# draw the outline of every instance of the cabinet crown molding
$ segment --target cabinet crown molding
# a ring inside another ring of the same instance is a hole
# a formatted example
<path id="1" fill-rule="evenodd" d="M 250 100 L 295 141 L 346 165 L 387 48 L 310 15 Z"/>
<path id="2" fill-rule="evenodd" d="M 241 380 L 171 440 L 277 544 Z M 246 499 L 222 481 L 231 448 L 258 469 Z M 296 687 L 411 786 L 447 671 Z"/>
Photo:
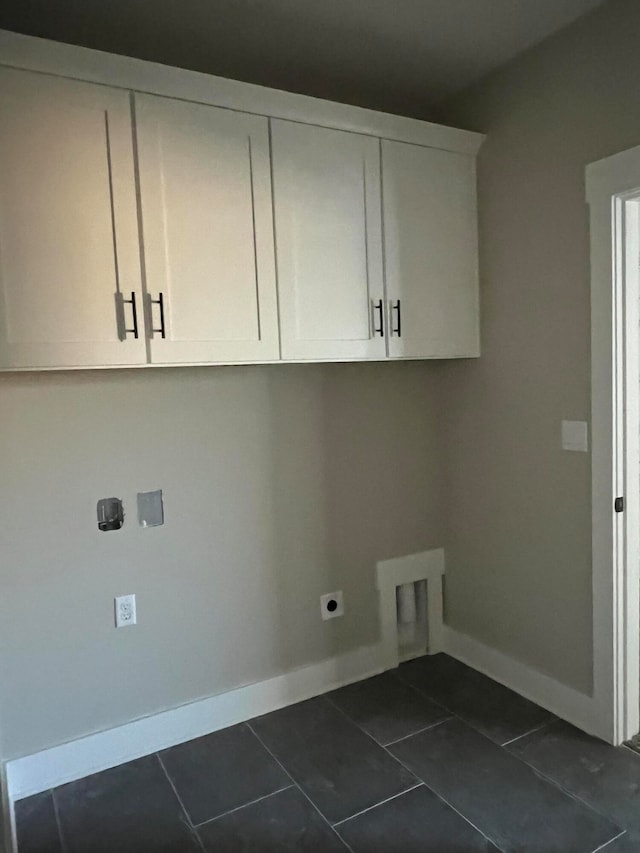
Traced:
<path id="1" fill-rule="evenodd" d="M 444 126 L 416 119 L 334 102 L 129 57 L 16 33 L 0 29 L 0 65 L 66 77 L 128 90 L 188 100 L 249 113 L 333 128 L 470 155 L 476 155 L 486 137 L 482 134 Z"/>

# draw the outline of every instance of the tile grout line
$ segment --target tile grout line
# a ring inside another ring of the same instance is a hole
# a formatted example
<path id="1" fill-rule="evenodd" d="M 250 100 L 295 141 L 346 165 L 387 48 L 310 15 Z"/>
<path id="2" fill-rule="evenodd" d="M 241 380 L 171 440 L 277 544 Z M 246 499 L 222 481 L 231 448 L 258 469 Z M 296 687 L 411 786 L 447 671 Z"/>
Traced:
<path id="1" fill-rule="evenodd" d="M 379 741 L 370 733 L 365 730 L 360 724 L 349 716 L 331 697 L 329 693 L 325 694 L 322 694 L 318 697 L 326 700 L 333 708 L 345 717 L 358 728 L 361 732 L 365 734 L 379 746 L 384 748 L 384 745 Z"/>
<path id="2" fill-rule="evenodd" d="M 68 847 L 63 832 L 59 812 L 59 806 L 55 794 L 55 789 L 51 789 L 51 795 L 54 809 L 54 813 L 59 836 L 60 846 L 62 853 L 67 853 Z"/>
<path id="3" fill-rule="evenodd" d="M 516 742 L 521 739 L 552 725 L 558 722 L 558 718 L 547 720 L 547 721 L 535 727 L 530 730 L 507 741 L 498 745 L 505 748 Z"/>
<path id="4" fill-rule="evenodd" d="M 385 746 L 377 741 L 372 735 L 352 720 L 346 712 L 327 697 L 326 693 L 317 698 L 324 699 L 349 722 L 357 728 L 373 743 L 387 752 L 390 757 L 400 764 L 402 764 L 390 753 L 389 753 Z M 412 775 L 416 781 L 420 781 L 416 775 L 403 765 L 400 765 Z"/>
<path id="5" fill-rule="evenodd" d="M 436 699 L 432 698 L 430 694 L 404 679 L 396 670 L 392 674 L 400 684 L 413 690 L 417 695 L 423 699 L 426 699 L 433 704 L 441 708 L 448 713 L 458 717 L 455 711 Z"/>
<path id="6" fill-rule="evenodd" d="M 342 714 L 380 747 L 385 748 L 390 745 L 397 743 L 405 739 L 421 733 L 453 718 L 453 713 L 434 702 L 437 707 L 442 709 L 446 713 L 450 715 L 402 737 L 387 743 L 382 742 L 369 732 L 357 721 L 353 718 L 331 698 L 330 694 L 321 694 L 320 698 L 325 698 L 331 705 L 334 708 Z M 428 698 L 413 690 L 420 699 Z"/>
<path id="7" fill-rule="evenodd" d="M 615 841 L 627 834 L 627 830 L 623 830 L 623 831 L 591 852 L 592 853 L 600 853 L 600 851 L 604 850 L 608 847 Z"/>
<path id="8" fill-rule="evenodd" d="M 593 806 L 588 802 L 574 792 L 565 787 L 555 779 L 540 770 L 526 760 L 524 756 L 518 755 L 506 749 L 504 745 L 498 744 L 489 737 L 489 735 L 481 731 L 473 729 L 480 735 L 502 750 L 508 755 L 514 758 L 526 767 L 539 779 L 559 791 L 567 797 L 580 805 L 592 814 L 610 822 L 615 828 L 620 828 L 610 815 L 606 814 Z M 457 718 L 464 724 L 472 728 L 474 727 L 461 718 Z M 555 720 L 548 721 L 548 725 L 561 721 L 556 717 Z M 608 840 L 607 844 L 614 840 L 613 838 Z"/>
<path id="9" fill-rule="evenodd" d="M 364 811 L 369 811 L 386 802 L 402 795 L 424 784 L 424 782 L 394 755 L 389 751 L 385 745 L 379 743 L 370 733 L 366 731 L 354 721 L 351 718 L 346 712 L 332 701 L 327 694 L 322 694 L 319 698 L 325 700 L 348 721 L 357 728 L 377 746 L 384 750 L 385 752 L 414 778 L 416 784 L 380 802 L 367 807 Z M 341 823 L 363 812 L 359 812 L 354 815 L 350 815 L 337 823 Z"/>
<path id="10" fill-rule="evenodd" d="M 422 780 L 425 787 L 450 808 L 483 837 L 492 844 L 499 850 L 504 853 L 503 848 L 498 845 L 499 844 L 487 835 L 452 804 Z M 389 752 L 389 755 L 392 755 L 408 772 L 412 772 L 401 760 Z"/>
<path id="11" fill-rule="evenodd" d="M 265 743 L 252 726 L 253 719 L 244 723 L 258 741 L 282 770 L 290 780 L 293 786 L 300 787 L 293 777 L 273 752 Z"/>
<path id="12" fill-rule="evenodd" d="M 424 782 L 411 770 L 404 764 L 383 745 L 376 740 L 373 735 L 366 731 L 348 715 L 346 711 L 345 711 L 331 699 L 330 699 L 328 694 L 325 693 L 317 698 L 325 699 L 329 704 L 333 708 L 347 720 L 358 729 L 376 745 L 385 751 L 390 758 L 391 758 L 407 771 L 408 774 L 416 780 L 416 784 L 403 791 L 400 791 L 396 794 L 379 803 L 372 805 L 353 815 L 346 817 L 334 824 L 331 828 L 336 831 L 335 827 L 358 815 L 376 808 L 384 803 L 388 803 L 390 800 L 394 800 L 399 797 L 422 786 L 424 787 Z M 347 843 L 340 834 L 340 838 L 345 844 Z M 446 720 L 440 720 L 440 722 L 446 722 Z M 433 728 L 433 726 L 429 726 L 429 728 Z M 452 719 L 450 716 L 448 719 Z"/>
<path id="13" fill-rule="evenodd" d="M 496 746 L 504 747 L 504 745 L 497 742 L 486 732 L 451 708 L 439 701 L 433 698 L 427 691 L 420 688 L 403 679 L 400 675 L 396 675 L 398 681 L 404 685 L 414 690 L 418 695 L 446 711 L 451 716 L 440 722 L 445 722 L 455 720 L 462 723 L 473 731 L 487 739 Z M 552 720 L 542 725 L 546 725 L 556 720 Z M 527 731 L 524 736 L 531 733 Z"/>
<path id="14" fill-rule="evenodd" d="M 204 845 L 191 819 L 190 815 L 185 806 L 178 792 L 174 783 L 169 774 L 159 753 L 155 753 L 157 759 L 163 771 L 165 776 L 175 795 L 182 810 L 187 822 L 187 826 L 193 833 L 201 850 L 205 850 Z"/>
<path id="15" fill-rule="evenodd" d="M 418 781 L 415 785 L 403 791 L 397 793 L 379 802 L 365 808 L 353 814 L 334 823 L 333 826 L 335 828 L 349 821 L 369 812 L 398 798 L 420 787 L 426 787 L 422 781 Z"/>
<path id="16" fill-rule="evenodd" d="M 291 775 L 287 770 L 282 763 L 256 732 L 251 724 L 252 720 L 244 723 L 254 735 L 263 747 L 289 778 L 297 789 L 308 802 L 338 839 L 346 848 L 350 853 L 354 853 L 352 849 L 337 831 L 313 801 Z"/>
<path id="17" fill-rule="evenodd" d="M 551 718 L 544 723 L 525 733 L 502 744 L 498 744 L 484 732 L 452 710 L 447 708 L 424 691 L 405 680 L 399 673 L 399 668 L 393 671 L 389 671 L 399 682 L 415 690 L 415 692 L 447 710 L 453 715 L 451 719 L 456 719 L 507 752 L 531 770 L 537 776 L 558 790 L 584 807 L 592 813 L 616 825 L 612 817 L 599 810 L 551 777 L 542 772 L 526 761 L 524 757 L 511 752 L 506 747 L 533 733 L 562 721 L 556 716 L 551 714 Z M 633 749 L 626 742 L 620 745 L 640 759 L 640 752 Z M 605 843 L 605 848 L 615 840 L 625 834 L 626 830 Z M 598 851 L 604 848 L 597 848 Z"/>
<path id="18" fill-rule="evenodd" d="M 271 792 L 228 810 L 222 813 L 192 826 L 197 830 L 218 820 L 241 810 L 270 798 L 278 794 L 297 786 L 293 783 L 292 783 Z"/>
<path id="19" fill-rule="evenodd" d="M 379 746 L 384 748 L 384 745 L 374 737 L 371 733 L 366 731 L 360 724 L 349 716 L 331 697 L 329 693 L 325 694 L 322 694 L 317 698 L 326 700 L 331 706 L 335 710 L 347 719 L 375 743 Z"/>
<path id="20" fill-rule="evenodd" d="M 584 808 L 589 812 L 613 824 L 616 828 L 620 828 L 612 816 L 597 808 L 570 789 L 566 787 L 557 780 L 547 774 L 530 763 L 522 756 L 512 753 L 508 750 L 504 750 L 510 755 L 519 761 L 534 774 L 537 778 L 551 786 Z M 610 843 L 615 839 L 611 838 L 606 844 Z M 623 835 L 627 830 L 622 830 Z"/>
<path id="21" fill-rule="evenodd" d="M 594 807 L 589 803 L 573 792 L 566 788 L 554 779 L 536 768 L 522 757 L 506 749 L 506 745 L 502 745 L 493 740 L 487 733 L 477 728 L 466 720 L 451 710 L 450 712 L 453 716 L 447 721 L 456 720 L 472 730 L 498 748 L 503 750 L 509 755 L 517 760 L 534 773 L 539 778 L 582 806 L 589 812 L 601 818 L 610 822 L 617 828 L 619 828 L 610 815 L 605 814 Z M 492 843 L 497 846 L 499 845 L 487 836 L 450 803 L 434 791 L 432 792 L 448 805 Z M 539 728 L 559 722 L 559 718 L 553 718 L 537 728 Z M 614 840 L 613 838 L 605 843 L 609 844 Z M 532 732 L 528 732 L 521 736 L 523 737 Z M 396 758 L 404 766 L 403 762 Z M 430 791 L 432 789 L 427 785 Z M 426 693 L 424 695 L 428 697 Z"/>
<path id="22" fill-rule="evenodd" d="M 326 699 L 327 704 L 363 733 L 369 740 L 382 749 L 417 781 L 415 785 L 361 810 L 332 824 L 256 732 L 252 726 L 254 719 L 244 723 L 256 739 L 281 769 L 291 784 L 287 785 L 198 824 L 194 824 L 159 753 L 155 754 L 183 812 L 188 827 L 201 850 L 205 850 L 204 844 L 198 833 L 199 829 L 221 818 L 285 791 L 293 789 L 298 790 L 346 849 L 353 853 L 352 848 L 339 833 L 337 828 L 354 819 L 421 787 L 425 787 L 483 837 L 501 850 L 495 842 L 453 805 L 421 779 L 401 760 L 390 751 L 392 747 L 420 734 L 436 728 L 444 723 L 456 720 L 467 726 L 513 757 L 518 759 L 536 775 L 593 813 L 599 815 L 612 823 L 614 828 L 618 828 L 610 815 L 604 814 L 555 780 L 537 769 L 522 757 L 511 752 L 508 747 L 531 734 L 551 726 L 558 722 L 557 718 L 553 718 L 502 744 L 498 743 L 470 723 L 434 701 L 426 694 L 391 673 L 400 684 L 409 688 L 417 695 L 427 700 L 451 715 L 430 725 L 388 743 L 382 744 L 330 698 L 329 694 L 321 694 L 318 699 Z M 50 789 L 57 829 L 62 853 L 68 853 L 68 846 L 64 838 L 55 789 Z M 623 830 L 590 852 L 599 853 L 627 834 L 627 830 Z M 626 750 L 640 759 L 640 754 L 625 743 Z"/>
<path id="23" fill-rule="evenodd" d="M 465 664 L 462 665 L 467 668 L 509 691 L 525 701 L 535 706 L 549 714 L 551 718 L 538 726 L 504 743 L 498 743 L 483 730 L 437 699 L 433 698 L 426 690 L 421 688 L 402 678 L 399 672 L 399 667 L 393 671 L 389 671 L 401 684 L 412 689 L 416 693 L 420 696 L 451 714 L 450 720 L 455 718 L 476 732 L 482 735 L 490 740 L 498 746 L 504 747 L 513 742 L 534 732 L 558 721 L 558 717 L 530 700 L 498 682 L 478 670 L 474 670 Z"/>
<path id="24" fill-rule="evenodd" d="M 370 811 L 383 804 L 423 785 L 482 836 L 502 851 L 501 847 L 454 806 L 420 779 L 396 756 L 387 748 L 451 720 L 457 720 L 485 738 L 493 744 L 519 760 L 537 775 L 557 789 L 595 814 L 613 823 L 611 817 L 603 814 L 576 795 L 567 790 L 553 779 L 538 771 L 519 756 L 513 754 L 505 747 L 518 740 L 557 722 L 559 718 L 553 717 L 536 727 L 503 744 L 498 743 L 456 713 L 398 675 L 396 671 L 388 671 L 391 676 L 404 686 L 409 688 L 418 696 L 441 708 L 451 716 L 423 729 L 385 745 L 376 740 L 370 733 L 366 731 L 330 698 L 329 693 L 319 695 L 317 699 L 324 700 L 361 731 L 374 743 L 383 749 L 419 782 L 411 788 L 346 818 L 344 818 L 332 825 L 309 797 L 293 779 L 295 785 L 332 829 L 361 814 Z M 590 853 L 598 853 L 626 834 L 624 830 Z M 251 726 L 247 723 L 258 739 L 291 779 L 292 777 L 258 736 Z M 632 752 L 640 759 L 640 754 L 624 744 L 628 751 Z M 342 837 L 338 836 L 345 845 L 346 843 Z"/>
<path id="25" fill-rule="evenodd" d="M 399 684 L 413 692 L 416 696 L 423 700 L 425 699 L 430 703 L 450 714 L 455 715 L 455 712 L 430 695 L 402 677 L 399 672 L 401 664 L 393 670 L 387 670 L 387 673 L 399 683 Z"/>
<path id="26" fill-rule="evenodd" d="M 454 716 L 450 716 L 429 725 L 423 728 L 385 744 L 380 744 L 384 749 L 402 742 L 410 738 L 431 730 L 450 720 L 454 719 Z"/>

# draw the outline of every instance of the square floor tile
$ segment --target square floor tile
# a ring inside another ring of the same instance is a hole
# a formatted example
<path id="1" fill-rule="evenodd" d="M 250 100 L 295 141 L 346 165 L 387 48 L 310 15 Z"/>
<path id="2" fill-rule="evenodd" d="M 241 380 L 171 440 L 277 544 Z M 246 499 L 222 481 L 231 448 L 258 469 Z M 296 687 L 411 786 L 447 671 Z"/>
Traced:
<path id="1" fill-rule="evenodd" d="M 52 793 L 49 791 L 15 802 L 15 816 L 19 853 L 62 853 Z"/>
<path id="2" fill-rule="evenodd" d="M 553 719 L 550 713 L 480 673 L 444 654 L 425 656 L 401 665 L 398 672 L 400 678 L 461 718 L 499 744 L 504 744 Z"/>
<path id="3" fill-rule="evenodd" d="M 65 853 L 157 853 L 202 853 L 199 843 L 157 758 L 152 755 L 57 788 L 54 794 L 58 807 Z"/>
<path id="4" fill-rule="evenodd" d="M 320 697 L 275 712 L 251 722 L 251 726 L 328 820 L 334 822 L 339 821 L 405 790 L 416 784 L 415 778 L 367 735 L 324 698 Z"/>
<path id="5" fill-rule="evenodd" d="M 246 725 L 240 724 L 179 745 L 164 751 L 159 755 L 193 824 L 196 825 L 290 785 L 291 780 Z"/>
<path id="6" fill-rule="evenodd" d="M 624 829 L 628 830 L 638 842 L 640 851 L 640 756 L 624 747 L 616 748 L 581 732 L 566 723 L 559 721 L 511 744 L 508 749 L 541 773 L 550 778 L 603 814 L 609 816 Z"/>
<path id="7" fill-rule="evenodd" d="M 423 785 L 342 823 L 335 827 L 354 853 L 391 853 L 398 850 L 426 853 L 500 853 L 497 848 L 458 814 Z"/>
<path id="8" fill-rule="evenodd" d="M 381 675 L 350 685 L 328 694 L 329 699 L 378 742 L 384 745 L 419 731 L 450 716 L 450 712 L 435 704 L 389 672 Z"/>
<path id="9" fill-rule="evenodd" d="M 198 831 L 207 853 L 279 853 L 346 853 L 347 848 L 308 800 L 297 788 L 291 788 L 251 804 L 201 826 Z"/>
<path id="10" fill-rule="evenodd" d="M 436 793 L 462 814 L 506 853 L 587 853 L 619 835 L 620 829 L 613 823 L 566 794 L 553 784 L 541 778 L 530 768 L 510 753 L 459 720 L 450 720 L 391 746 L 390 751 L 397 756 Z"/>

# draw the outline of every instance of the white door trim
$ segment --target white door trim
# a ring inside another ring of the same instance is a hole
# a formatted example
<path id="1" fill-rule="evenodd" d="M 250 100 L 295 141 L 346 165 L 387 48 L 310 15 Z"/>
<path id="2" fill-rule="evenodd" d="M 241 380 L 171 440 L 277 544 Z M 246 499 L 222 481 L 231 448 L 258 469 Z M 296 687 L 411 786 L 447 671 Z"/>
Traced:
<path id="1" fill-rule="evenodd" d="M 640 726 L 640 576 L 639 560 L 640 510 L 638 503 L 640 448 L 638 397 L 640 391 L 638 298 L 640 291 L 640 146 L 588 166 L 586 173 L 591 231 L 592 390 L 592 495 L 594 702 L 599 736 L 617 745 L 637 733 Z M 615 497 L 624 497 L 624 513 L 614 513 Z"/>
<path id="2" fill-rule="evenodd" d="M 0 853 L 15 853 L 17 850 L 17 841 L 15 829 L 13 802 L 10 800 L 6 776 L 6 767 L 4 763 L 0 763 Z"/>

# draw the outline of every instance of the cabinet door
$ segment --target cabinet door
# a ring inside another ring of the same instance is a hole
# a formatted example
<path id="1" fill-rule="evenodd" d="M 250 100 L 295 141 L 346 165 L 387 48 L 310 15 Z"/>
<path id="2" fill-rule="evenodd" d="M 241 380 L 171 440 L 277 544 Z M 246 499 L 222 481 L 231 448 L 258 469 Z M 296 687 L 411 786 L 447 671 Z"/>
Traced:
<path id="1" fill-rule="evenodd" d="M 383 294 L 380 193 L 379 140 L 367 136 L 272 119 L 272 146 L 276 243 L 282 356 L 286 359 L 363 359 L 384 357 L 386 353 L 383 326 Z"/>
<path id="2" fill-rule="evenodd" d="M 150 344 L 152 363 L 199 363 L 272 360 L 279 358 L 268 133 L 267 118 L 155 96 L 135 95 L 135 101 L 148 314 L 152 330 Z"/>
<path id="3" fill-rule="evenodd" d="M 146 361 L 141 299 L 140 270 L 130 105 L 129 94 L 106 87 L 10 69 L 0 69 L 0 367 L 11 368 L 138 364 Z M 135 329 L 133 310 L 137 309 L 138 337 L 124 329 Z"/>
<path id="4" fill-rule="evenodd" d="M 479 356 L 479 320 L 477 254 L 477 221 L 474 159 L 469 156 L 397 142 L 382 141 L 383 213 L 385 248 L 385 267 L 389 317 L 389 354 L 393 357 L 434 358 Z"/>

